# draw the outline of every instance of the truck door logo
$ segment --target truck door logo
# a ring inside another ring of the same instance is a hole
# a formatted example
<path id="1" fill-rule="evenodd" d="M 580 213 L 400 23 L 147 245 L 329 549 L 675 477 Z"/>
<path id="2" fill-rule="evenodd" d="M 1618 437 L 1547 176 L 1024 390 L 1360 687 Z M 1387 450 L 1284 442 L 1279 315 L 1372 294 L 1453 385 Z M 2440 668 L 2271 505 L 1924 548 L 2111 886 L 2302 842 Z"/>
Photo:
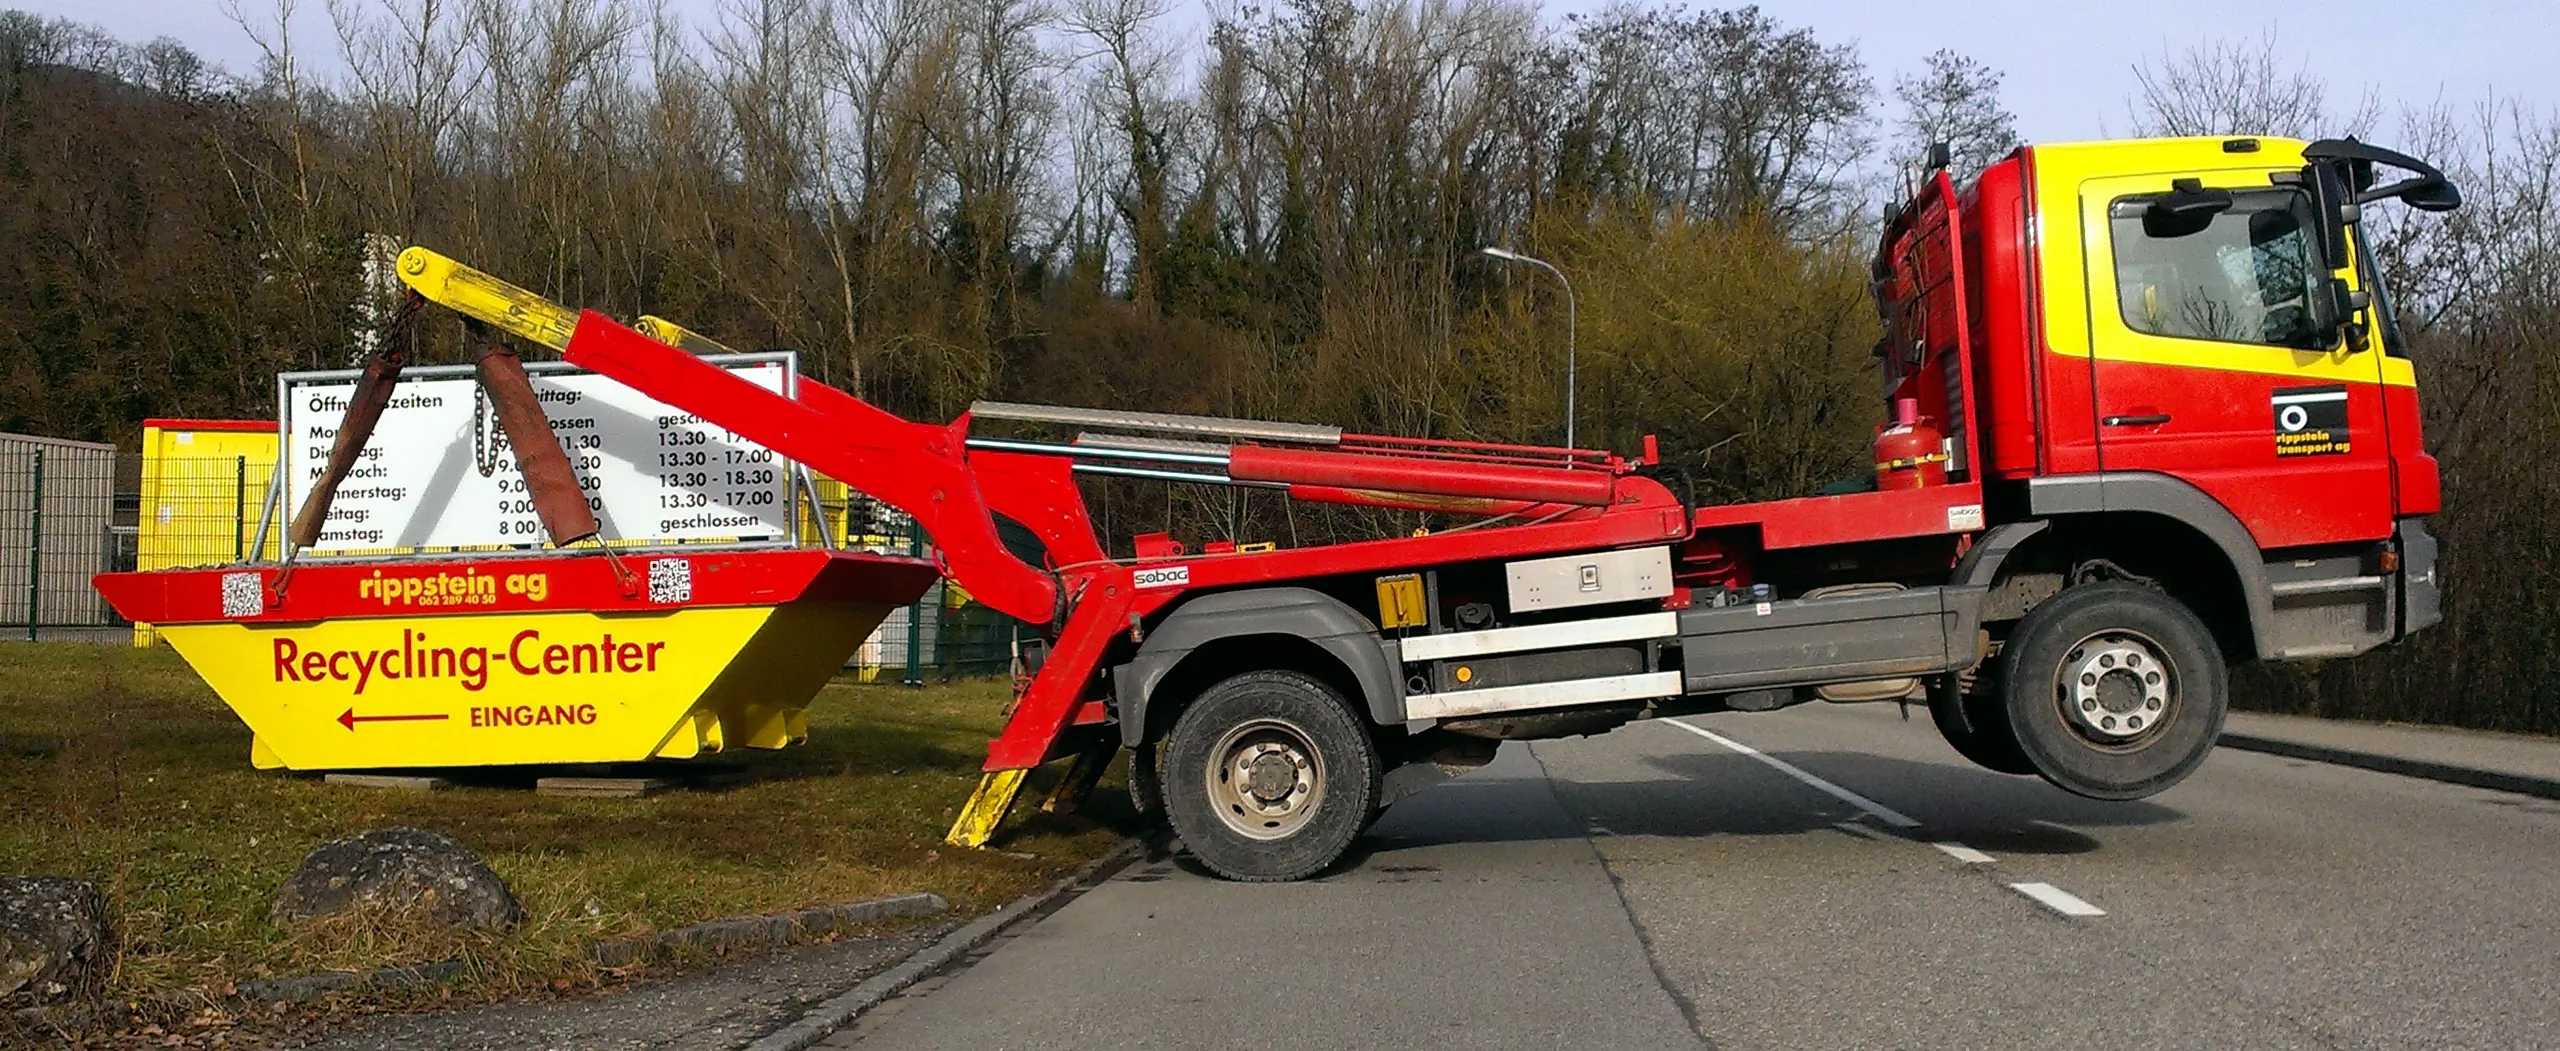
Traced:
<path id="1" fill-rule="evenodd" d="M 2271 395 L 2275 435 L 2275 452 L 2278 457 L 2341 454 L 2350 452 L 2347 390 L 2343 385 L 2314 387 L 2278 388 Z"/>

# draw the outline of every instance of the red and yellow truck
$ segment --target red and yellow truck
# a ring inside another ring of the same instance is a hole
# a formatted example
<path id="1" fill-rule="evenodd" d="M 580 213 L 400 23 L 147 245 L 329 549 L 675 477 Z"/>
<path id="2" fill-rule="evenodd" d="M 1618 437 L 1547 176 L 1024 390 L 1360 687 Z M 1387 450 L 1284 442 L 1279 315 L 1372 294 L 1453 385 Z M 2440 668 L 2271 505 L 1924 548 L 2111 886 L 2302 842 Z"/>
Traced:
<path id="1" fill-rule="evenodd" d="M 2223 723 L 2230 663 L 2354 655 L 2435 623 L 2437 468 L 2421 447 L 2413 368 L 2362 235 L 2362 208 L 2391 200 L 2434 211 L 2457 205 L 2455 189 L 2420 160 L 2355 142 L 2229 137 L 2023 147 L 1963 188 L 1938 171 L 1888 215 L 1874 266 L 1888 404 L 1873 491 L 1705 507 L 1656 455 L 1359 434 L 1331 426 L 984 402 L 950 424 L 914 424 L 805 378 L 789 396 L 742 381 L 689 355 L 682 330 L 635 331 L 592 311 L 576 314 L 418 248 L 399 267 L 412 290 L 742 435 L 913 515 L 934 540 L 937 569 L 986 604 L 1044 628 L 1047 642 L 951 838 L 984 843 L 1036 765 L 1071 758 L 1066 784 L 1088 786 L 1106 759 L 1130 749 L 1133 780 L 1205 865 L 1234 879 L 1300 879 L 1332 864 L 1392 797 L 1490 757 L 1496 741 L 1594 733 L 1660 714 L 1771 710 L 1805 701 L 1923 698 L 1947 740 L 1976 763 L 2098 799 L 2138 799 L 2177 784 L 2207 756 Z M 1076 474 L 1261 487 L 1304 501 L 1439 512 L 1467 527 L 1293 550 L 1140 536 L 1127 556 L 1107 552 L 1084 511 Z M 283 626 L 329 620 L 355 591 L 291 579 L 290 564 L 102 576 L 98 584 L 125 614 L 176 630 L 204 624 L 243 640 L 207 674 L 325 672 L 295 685 L 352 694 L 332 658 L 285 667 L 271 651 Z M 789 569 L 728 569 L 794 594 L 829 581 L 849 626 L 919 585 L 905 566 L 835 556 Z M 583 589 L 600 622 L 644 608 L 683 609 L 728 590 L 648 597 L 603 555 L 540 555 Z M 412 696 L 432 734 L 502 733 L 463 718 L 470 696 Z M 563 702 L 599 695 L 601 672 L 525 679 Z M 704 582 L 703 561 L 747 555 L 655 552 L 649 569 Z M 505 574 L 507 558 L 451 558 L 437 573 Z M 433 613 L 464 619 L 507 614 L 457 607 Z"/>

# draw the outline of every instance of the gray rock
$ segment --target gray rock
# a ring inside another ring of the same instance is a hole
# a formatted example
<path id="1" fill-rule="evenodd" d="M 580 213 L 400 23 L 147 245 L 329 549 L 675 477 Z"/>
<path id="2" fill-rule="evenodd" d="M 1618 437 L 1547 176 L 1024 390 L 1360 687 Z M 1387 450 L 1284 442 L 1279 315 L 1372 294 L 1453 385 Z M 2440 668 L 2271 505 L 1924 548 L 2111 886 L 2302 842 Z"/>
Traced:
<path id="1" fill-rule="evenodd" d="M 380 909 L 449 926 L 505 931 L 522 919 L 522 909 L 512 892 L 479 858 L 457 842 L 438 833 L 415 829 L 375 830 L 316 848 L 279 890 L 271 914 L 276 922 L 286 924 L 363 909 Z"/>
<path id="2" fill-rule="evenodd" d="M 93 991 L 105 975 L 111 951 L 105 903 L 95 884 L 67 877 L 0 877 L 0 997 L 29 997 L 42 1002 Z"/>

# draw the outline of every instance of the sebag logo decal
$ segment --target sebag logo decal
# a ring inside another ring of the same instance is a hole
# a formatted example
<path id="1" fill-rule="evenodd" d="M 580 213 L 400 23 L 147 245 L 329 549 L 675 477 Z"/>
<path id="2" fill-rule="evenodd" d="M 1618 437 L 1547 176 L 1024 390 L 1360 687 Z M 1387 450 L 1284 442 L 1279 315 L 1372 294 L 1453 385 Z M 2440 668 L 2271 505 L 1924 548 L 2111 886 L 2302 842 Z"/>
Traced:
<path id="1" fill-rule="evenodd" d="M 1147 589 L 1187 585 L 1189 581 L 1189 565 L 1179 565 L 1138 570 L 1132 575 L 1135 589 Z"/>
<path id="2" fill-rule="evenodd" d="M 2276 388 L 2271 395 L 2275 440 L 2275 453 L 2279 457 L 2346 454 L 2351 450 L 2348 414 L 2348 390 L 2342 384 L 2316 387 Z"/>

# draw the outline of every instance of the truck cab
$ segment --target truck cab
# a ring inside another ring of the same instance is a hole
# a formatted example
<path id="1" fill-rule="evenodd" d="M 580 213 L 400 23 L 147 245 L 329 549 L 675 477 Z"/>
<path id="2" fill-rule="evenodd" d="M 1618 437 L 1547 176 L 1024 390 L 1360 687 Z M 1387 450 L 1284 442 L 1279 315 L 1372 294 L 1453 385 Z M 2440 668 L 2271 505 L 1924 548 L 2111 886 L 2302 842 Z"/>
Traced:
<path id="1" fill-rule="evenodd" d="M 1988 169 L 1965 191 L 1920 196 L 1903 228 L 1945 214 L 1960 232 L 1964 326 L 1981 441 L 1980 476 L 2015 515 L 2139 514 L 2204 535 L 2239 558 L 2243 536 L 2257 564 L 2233 566 L 2251 625 L 2240 651 L 2268 660 L 2357 654 L 2436 621 L 2432 545 L 2421 520 L 2439 507 L 2438 470 L 2421 445 L 2414 367 L 2360 238 L 2361 195 L 2373 194 L 2374 163 L 2414 169 L 2392 192 L 2420 207 L 2444 208 L 2459 200 L 2423 163 L 2362 144 L 2232 136 L 2024 147 Z M 1964 357 L 1922 335 L 1887 357 L 1900 391 L 1926 396 L 1930 383 L 1908 361 Z M 1949 257 L 1916 252 L 1907 232 L 1882 265 L 1932 279 Z M 1950 307 L 1887 297 L 1888 318 Z M 2408 553 L 2422 561 L 2411 574 L 2383 572 Z"/>

